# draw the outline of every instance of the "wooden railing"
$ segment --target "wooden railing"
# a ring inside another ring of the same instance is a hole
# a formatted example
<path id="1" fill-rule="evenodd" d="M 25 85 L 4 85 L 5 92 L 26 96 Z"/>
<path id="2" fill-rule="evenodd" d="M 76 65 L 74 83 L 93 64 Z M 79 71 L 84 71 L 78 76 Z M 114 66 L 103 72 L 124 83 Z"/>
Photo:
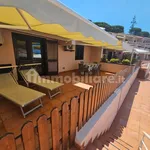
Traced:
<path id="1" fill-rule="evenodd" d="M 50 150 L 48 149 L 58 150 L 60 149 L 67 150 L 68 147 L 72 147 L 74 144 L 75 137 L 76 133 L 76 131 L 80 130 L 85 124 L 93 115 L 103 104 L 111 95 L 116 89 L 128 76 L 131 72 L 131 68 L 127 68 L 126 70 L 120 72 L 113 76 L 115 82 L 111 83 L 110 83 L 107 78 L 103 80 L 99 83 L 95 85 L 91 88 L 90 89 L 83 92 L 78 96 L 71 99 L 70 104 L 67 102 L 63 103 L 60 111 L 58 108 L 54 108 L 50 113 L 50 116 L 43 115 L 38 118 L 37 121 L 35 128 L 33 122 L 29 121 L 24 124 L 21 130 L 21 134 L 17 137 L 16 137 L 11 133 L 9 133 L 0 138 L 0 150 L 12 150 L 21 149 L 30 150 L 34 150 L 39 148 L 41 150 Z M 124 79 L 120 81 L 119 83 L 120 77 Z M 18 145 L 18 140 L 20 141 Z"/>

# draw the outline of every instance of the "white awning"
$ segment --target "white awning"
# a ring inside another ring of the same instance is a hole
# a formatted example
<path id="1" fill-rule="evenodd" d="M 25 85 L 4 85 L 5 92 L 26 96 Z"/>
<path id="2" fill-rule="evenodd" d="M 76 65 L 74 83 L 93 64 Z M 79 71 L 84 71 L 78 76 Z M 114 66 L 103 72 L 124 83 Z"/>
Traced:
<path id="1" fill-rule="evenodd" d="M 88 38 L 89 37 L 93 37 L 95 40 L 105 42 L 112 45 L 117 45 L 118 40 L 107 32 L 103 30 L 90 21 L 87 20 L 71 10 L 59 2 L 55 0 L 0 0 L 0 6 L 8 6 L 17 8 L 23 10 L 34 17 L 36 19 L 42 22 L 41 27 L 40 24 L 36 25 L 33 27 L 31 28 L 35 28 L 38 32 L 38 30 L 40 31 L 42 27 L 43 25 L 43 30 L 45 29 L 46 24 L 56 25 L 56 24 L 60 25 L 65 28 L 68 32 L 79 32 Z M 0 17 L 0 22 L 1 22 L 1 18 Z M 3 14 L 4 16 L 6 15 L 4 14 Z M 2 23 L 6 23 L 4 22 L 2 22 Z M 45 24 L 44 27 L 43 24 L 44 24 Z M 10 15 L 11 17 L 11 12 Z M 63 34 L 62 32 L 61 35 Z"/>
<path id="2" fill-rule="evenodd" d="M 145 54 L 149 54 L 150 52 L 148 50 L 135 48 L 133 49 L 138 53 Z"/>
<path id="3" fill-rule="evenodd" d="M 139 53 L 139 54 L 150 54 L 150 51 L 149 50 L 145 50 L 145 49 L 139 49 L 139 48 L 135 48 L 129 45 L 126 45 L 127 47 L 126 47 L 127 49 L 124 52 L 128 52 L 131 53 L 133 52 L 138 54 Z M 129 47 L 128 47 L 129 46 Z"/>

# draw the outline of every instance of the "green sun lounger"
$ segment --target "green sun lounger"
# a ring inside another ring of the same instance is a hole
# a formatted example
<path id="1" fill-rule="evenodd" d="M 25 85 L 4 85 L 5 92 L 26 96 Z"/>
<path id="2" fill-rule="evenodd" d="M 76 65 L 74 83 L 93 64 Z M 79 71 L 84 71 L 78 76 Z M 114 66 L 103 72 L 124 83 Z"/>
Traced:
<path id="1" fill-rule="evenodd" d="M 7 73 L 3 74 L 0 74 L 0 95 L 16 104 L 19 106 L 20 106 L 21 111 L 25 119 L 26 115 L 27 115 L 36 109 L 43 106 L 42 103 L 41 98 L 46 95 L 45 94 L 31 89 L 23 86 L 19 85 L 15 79 L 12 75 L 11 73 Z M 39 104 L 30 110 L 26 112 L 24 111 L 24 107 L 37 100 L 39 101 Z"/>
<path id="2" fill-rule="evenodd" d="M 61 93 L 61 91 L 60 87 L 64 85 L 64 84 L 50 80 L 49 79 L 41 78 L 37 71 L 36 70 L 32 68 L 32 69 L 19 70 L 20 75 L 21 75 L 28 87 L 29 87 L 29 84 L 33 84 L 40 87 L 44 88 L 48 90 L 49 98 L 52 99 L 52 97 L 56 96 L 56 95 Z"/>

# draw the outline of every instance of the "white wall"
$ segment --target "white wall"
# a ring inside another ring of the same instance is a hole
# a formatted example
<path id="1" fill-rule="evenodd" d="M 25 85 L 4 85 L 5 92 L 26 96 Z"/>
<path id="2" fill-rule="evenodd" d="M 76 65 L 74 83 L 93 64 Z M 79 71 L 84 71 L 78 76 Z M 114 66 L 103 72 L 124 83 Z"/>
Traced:
<path id="1" fill-rule="evenodd" d="M 110 63 L 105 63 L 101 62 L 101 70 L 104 71 L 109 72 L 116 73 L 120 71 L 125 69 L 126 68 L 130 66 L 125 65 L 116 64 Z"/>
<path id="2" fill-rule="evenodd" d="M 139 70 L 139 68 L 135 70 L 124 82 L 108 99 L 99 109 L 92 117 L 83 127 L 80 131 L 77 132 L 75 141 L 77 145 L 81 146 L 79 147 L 85 146 L 89 143 L 91 139 L 93 140 L 98 136 L 102 134 L 110 128 L 116 115 L 122 104 L 128 92 L 136 77 Z"/>
<path id="3" fill-rule="evenodd" d="M 8 30 L 3 29 L 3 30 L 1 29 L 0 31 L 4 39 L 4 43 L 1 47 L 0 45 L 0 64 L 9 64 L 16 65 L 15 58 L 14 50 L 13 45 L 11 32 Z"/>
<path id="4" fill-rule="evenodd" d="M 59 72 L 62 72 L 74 70 L 78 69 L 78 63 L 83 60 L 75 60 L 75 51 L 70 52 L 66 51 L 64 51 L 64 46 L 59 45 L 58 48 L 58 66 Z M 84 57 L 83 61 L 86 62 L 100 62 L 101 58 L 101 48 L 95 47 L 85 46 L 84 49 Z"/>

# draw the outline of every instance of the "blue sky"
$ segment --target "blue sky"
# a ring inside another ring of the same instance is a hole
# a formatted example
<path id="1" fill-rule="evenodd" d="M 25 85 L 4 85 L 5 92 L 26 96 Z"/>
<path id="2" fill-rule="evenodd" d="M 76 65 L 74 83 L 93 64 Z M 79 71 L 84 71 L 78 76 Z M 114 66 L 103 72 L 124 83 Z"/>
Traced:
<path id="1" fill-rule="evenodd" d="M 95 21 L 106 22 L 112 25 L 122 25 L 126 28 L 125 29 L 126 34 L 129 30 L 133 16 L 136 15 L 137 21 L 137 25 L 135 26 L 142 28 L 143 31 L 147 31 L 150 32 L 150 0 L 59 0 L 67 6 L 75 11 L 82 16 L 95 22 Z"/>

